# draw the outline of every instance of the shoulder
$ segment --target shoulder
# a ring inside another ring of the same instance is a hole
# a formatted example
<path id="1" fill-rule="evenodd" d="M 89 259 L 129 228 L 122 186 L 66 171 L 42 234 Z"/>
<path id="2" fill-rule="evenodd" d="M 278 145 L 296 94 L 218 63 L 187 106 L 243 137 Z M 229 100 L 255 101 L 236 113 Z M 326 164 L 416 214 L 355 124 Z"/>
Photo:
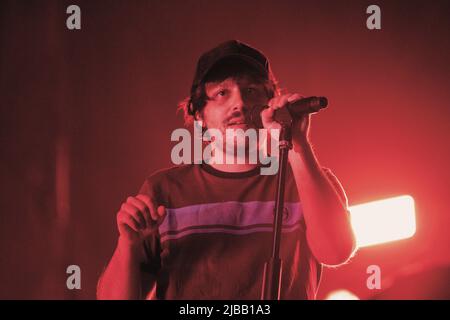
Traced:
<path id="1" fill-rule="evenodd" d="M 154 182 L 170 179 L 179 179 L 187 176 L 192 174 L 196 169 L 196 165 L 192 164 L 186 164 L 184 165 L 173 166 L 171 167 L 165 168 L 155 171 L 146 178 L 146 179 L 152 181 L 156 181 Z"/>
<path id="2" fill-rule="evenodd" d="M 139 190 L 139 193 L 148 195 L 152 198 L 160 198 L 162 194 L 165 194 L 164 190 L 170 190 L 174 185 L 178 184 L 187 179 L 192 179 L 189 177 L 193 175 L 194 170 L 196 170 L 195 165 L 191 164 L 186 165 L 174 166 L 173 167 L 165 168 L 155 171 L 146 177 L 144 181 Z"/>
<path id="3" fill-rule="evenodd" d="M 146 177 L 144 182 L 144 186 L 150 187 L 154 187 L 168 184 L 180 182 L 186 179 L 190 179 L 194 174 L 195 170 L 198 170 L 197 165 L 191 164 L 185 164 L 187 165 L 182 165 L 165 168 L 155 171 Z"/>

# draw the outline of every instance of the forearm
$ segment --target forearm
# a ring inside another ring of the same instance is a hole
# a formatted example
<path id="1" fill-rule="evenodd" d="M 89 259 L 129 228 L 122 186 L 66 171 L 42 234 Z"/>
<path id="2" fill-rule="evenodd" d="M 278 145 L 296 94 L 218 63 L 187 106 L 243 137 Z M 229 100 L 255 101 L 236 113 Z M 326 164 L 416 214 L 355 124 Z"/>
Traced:
<path id="1" fill-rule="evenodd" d="M 308 243 L 314 255 L 320 262 L 331 265 L 335 265 L 345 262 L 354 250 L 354 240 L 346 205 L 339 195 L 335 187 L 330 181 L 322 169 L 315 156 L 312 148 L 309 142 L 305 141 L 300 144 L 296 144 L 293 149 L 289 152 L 289 160 L 297 187 L 306 223 Z"/>
<path id="2" fill-rule="evenodd" d="M 139 248 L 133 248 L 128 245 L 123 243 L 119 240 L 115 251 L 112 258 L 98 283 L 97 290 L 97 299 L 122 299 L 124 300 L 141 299 L 141 284 L 140 261 L 140 255 Z"/>

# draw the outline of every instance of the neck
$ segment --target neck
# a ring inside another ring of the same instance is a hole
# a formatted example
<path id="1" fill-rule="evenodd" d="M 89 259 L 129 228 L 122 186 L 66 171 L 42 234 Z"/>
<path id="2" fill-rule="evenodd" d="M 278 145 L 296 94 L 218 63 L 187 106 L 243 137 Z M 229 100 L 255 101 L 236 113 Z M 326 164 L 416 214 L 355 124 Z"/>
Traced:
<path id="1" fill-rule="evenodd" d="M 220 171 L 227 172 L 244 172 L 249 171 L 261 165 L 257 164 L 219 164 L 211 163 L 210 165 L 215 169 Z"/>
<path id="2" fill-rule="evenodd" d="M 232 159 L 234 160 L 227 164 L 226 158 L 227 156 L 227 151 L 222 150 L 219 148 L 214 147 L 213 150 L 214 154 L 217 155 L 220 153 L 218 158 L 224 160 L 219 163 L 212 161 L 209 165 L 213 167 L 214 169 L 225 172 L 244 172 L 249 171 L 257 167 L 261 166 L 258 160 L 257 163 L 251 163 L 247 153 L 248 151 L 247 149 L 245 153 L 245 158 L 238 156 L 237 152 L 233 153 L 229 153 L 233 156 Z"/>

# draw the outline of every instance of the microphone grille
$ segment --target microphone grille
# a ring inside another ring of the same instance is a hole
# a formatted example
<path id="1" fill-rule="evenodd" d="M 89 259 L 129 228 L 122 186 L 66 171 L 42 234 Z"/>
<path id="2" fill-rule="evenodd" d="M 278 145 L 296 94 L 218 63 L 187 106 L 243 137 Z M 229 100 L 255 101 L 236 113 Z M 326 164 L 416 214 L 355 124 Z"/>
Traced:
<path id="1" fill-rule="evenodd" d="M 328 99 L 325 97 L 319 97 L 319 102 L 320 106 L 325 107 L 328 105 Z"/>

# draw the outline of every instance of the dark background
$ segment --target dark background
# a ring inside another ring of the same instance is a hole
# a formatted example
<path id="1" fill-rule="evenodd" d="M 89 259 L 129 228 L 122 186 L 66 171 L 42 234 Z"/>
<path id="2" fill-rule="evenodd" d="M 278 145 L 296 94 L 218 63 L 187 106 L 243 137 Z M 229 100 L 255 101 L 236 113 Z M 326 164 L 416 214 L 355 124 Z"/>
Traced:
<path id="1" fill-rule="evenodd" d="M 0 8 L 1 187 L 0 192 L 0 299 L 93 299 L 97 278 L 113 252 L 117 236 L 115 215 L 122 201 L 137 192 L 145 177 L 155 170 L 170 166 L 171 131 L 183 126 L 181 114 L 176 114 L 176 104 L 188 94 L 197 58 L 204 51 L 227 39 L 238 39 L 257 47 L 268 55 L 281 86 L 292 92 L 328 96 L 330 107 L 312 118 L 312 140 L 321 164 L 331 168 L 344 185 L 351 205 L 408 193 L 416 200 L 417 232 L 412 239 L 361 249 L 348 265 L 325 271 L 318 298 L 323 298 L 331 290 L 346 288 L 364 300 L 383 291 L 366 289 L 366 267 L 375 263 L 381 267 L 384 290 L 401 274 L 413 273 L 437 265 L 448 265 L 450 261 L 449 240 L 450 179 L 449 124 L 449 1 L 237 1 L 233 0 L 137 1 L 78 1 L 1 1 Z M 449 282 L 432 272 L 427 276 L 403 286 L 386 298 L 403 298 L 412 292 L 420 292 L 433 281 L 446 287 Z M 70 291 L 66 287 L 66 267 L 72 264 L 81 266 L 82 289 Z M 366 7 L 372 4 L 381 6 L 382 30 L 366 29 Z M 82 30 L 66 29 L 66 8 L 71 4 L 80 5 Z"/>

